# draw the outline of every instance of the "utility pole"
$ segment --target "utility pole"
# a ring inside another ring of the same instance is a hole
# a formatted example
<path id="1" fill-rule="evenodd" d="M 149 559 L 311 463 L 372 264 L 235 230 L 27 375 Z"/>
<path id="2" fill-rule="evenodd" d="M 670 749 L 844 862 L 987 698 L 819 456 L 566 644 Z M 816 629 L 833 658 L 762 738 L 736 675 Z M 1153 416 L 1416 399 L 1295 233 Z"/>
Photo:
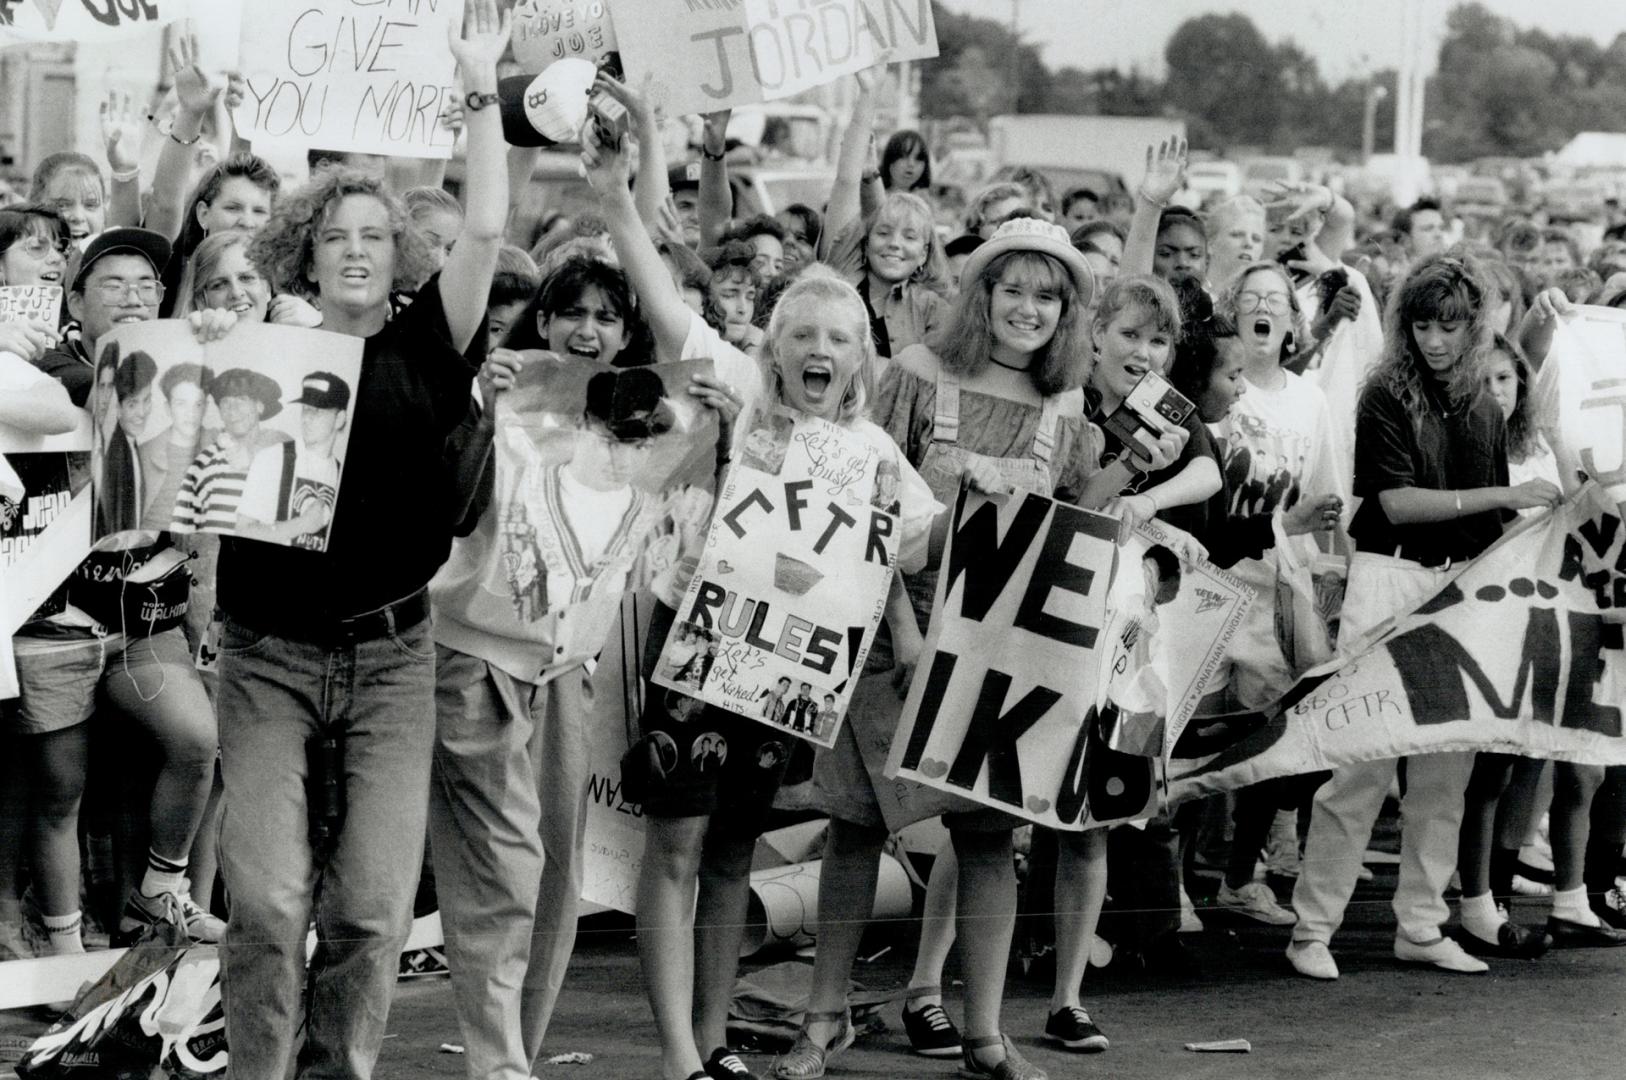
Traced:
<path id="1" fill-rule="evenodd" d="M 1388 89 L 1374 80 L 1367 87 L 1364 104 L 1362 138 L 1362 164 L 1369 162 L 1375 151 L 1376 139 L 1376 120 L 1378 104 L 1388 96 Z"/>
<path id="2" fill-rule="evenodd" d="M 1010 95 L 1010 113 L 1018 112 L 1017 106 L 1020 94 L 1020 0 L 1011 0 L 1011 21 L 1010 30 L 1011 44 L 1008 59 L 1008 69 L 1007 78 Z"/>

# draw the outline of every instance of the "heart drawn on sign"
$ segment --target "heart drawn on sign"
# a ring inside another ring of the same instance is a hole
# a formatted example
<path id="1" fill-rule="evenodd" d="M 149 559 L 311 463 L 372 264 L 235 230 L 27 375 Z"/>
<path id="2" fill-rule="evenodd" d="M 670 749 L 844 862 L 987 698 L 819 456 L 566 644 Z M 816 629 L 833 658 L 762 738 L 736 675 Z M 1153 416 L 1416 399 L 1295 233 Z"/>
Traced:
<path id="1" fill-rule="evenodd" d="M 921 774 L 932 779 L 938 779 L 946 775 L 949 769 L 948 763 L 933 758 L 923 758 L 918 767 Z"/>
<path id="2" fill-rule="evenodd" d="M 35 5 L 41 13 L 45 21 L 48 30 L 54 30 L 57 19 L 63 0 L 34 0 Z"/>
<path id="3" fill-rule="evenodd" d="M 1050 800 L 1034 795 L 1028 795 L 1025 801 L 1025 805 L 1030 812 L 1037 814 L 1042 814 L 1049 810 L 1051 806 Z"/>
<path id="4" fill-rule="evenodd" d="M 720 574 L 728 574 L 734 572 L 732 565 L 726 559 L 719 559 L 717 565 L 717 572 Z"/>

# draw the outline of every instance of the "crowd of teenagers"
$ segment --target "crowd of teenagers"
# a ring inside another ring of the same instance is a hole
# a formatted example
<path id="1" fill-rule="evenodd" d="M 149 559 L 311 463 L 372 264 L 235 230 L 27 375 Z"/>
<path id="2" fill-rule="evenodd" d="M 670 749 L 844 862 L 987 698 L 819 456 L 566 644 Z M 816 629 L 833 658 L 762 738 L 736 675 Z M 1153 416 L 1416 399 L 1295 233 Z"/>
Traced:
<path id="1" fill-rule="evenodd" d="M 82 884 L 128 883 L 96 924 L 117 945 L 169 920 L 220 950 L 232 1075 L 280 1080 L 296 1056 L 300 1075 L 368 1077 L 381 1045 L 427 839 L 470 1077 L 531 1077 L 570 964 L 582 882 L 595 659 L 611 619 L 496 619 L 472 599 L 504 552 L 490 496 L 494 404 L 539 350 L 627 367 L 709 358 L 713 370 L 677 391 L 718 415 L 720 477 L 752 410 L 780 403 L 839 425 L 894 468 L 902 542 L 884 625 L 831 749 L 817 751 L 805 805 L 826 816 L 817 952 L 801 1035 L 764 1069 L 782 1080 L 814 1080 L 855 1038 L 847 996 L 889 831 L 860 743 L 889 744 L 930 617 L 950 507 L 961 489 L 1035 492 L 1136 523 L 1156 518 L 1190 535 L 1190 548 L 1260 589 L 1210 697 L 1220 713 L 1269 709 L 1296 677 L 1275 639 L 1274 547 L 1288 538 L 1350 557 L 1339 633 L 1348 641 L 1423 600 L 1516 520 L 1562 498 L 1530 384 L 1572 303 L 1626 304 L 1626 241 L 1581 253 L 1568 234 L 1515 217 L 1462 237 L 1439 203 L 1419 202 L 1379 225 L 1315 184 L 1183 208 L 1185 146 L 1153 147 L 1131 203 L 1052 187 L 1042 172 L 1017 168 L 966 200 L 963 224 L 943 231 L 927 142 L 917 132 L 874 133 L 877 72 L 862 73 L 827 204 L 734 218 L 725 114 L 706 117 L 695 162 L 666 163 L 653 105 L 605 74 L 596 85 L 630 114 L 628 140 L 586 126 L 579 155 L 598 213 L 555 223 L 530 251 L 504 242 L 535 152 L 506 146 L 495 93 L 509 29 L 494 0 L 473 0 L 454 51 L 464 91 L 465 184 L 454 199 L 429 167 L 323 153 L 298 191 L 244 146 L 201 166 L 191 147 L 229 85 L 202 72 L 184 42 L 174 59 L 177 110 L 151 177 L 113 129 L 106 164 L 69 152 L 38 162 L 28 201 L 0 209 L 0 285 L 63 285 L 63 322 L 0 324 L 0 423 L 44 436 L 73 430 L 99 381 L 134 410 L 156 389 L 190 437 L 212 404 L 222 423 L 206 483 L 190 493 L 163 436 L 128 449 L 147 486 L 191 494 L 200 526 L 243 482 L 266 399 L 251 380 L 96 363 L 98 341 L 124 323 L 177 317 L 202 341 L 227 340 L 242 321 L 314 327 L 365 339 L 343 487 L 325 553 L 176 528 L 102 543 L 14 636 L 20 696 L 5 704 L 0 946 L 19 956 L 80 952 L 88 930 Z M 1626 944 L 1617 874 L 1626 830 L 1626 771 L 1486 754 L 1438 753 L 1265 782 L 1118 828 L 1052 833 L 968 801 L 941 816 L 950 839 L 933 863 L 902 1020 L 915 1054 L 960 1060 L 968 1077 L 1044 1078 L 1002 1031 L 1001 1004 L 1019 913 L 1016 844 L 1027 847 L 1026 906 L 1048 916 L 1054 990 L 1041 1037 L 1075 1052 L 1108 1048 L 1080 995 L 1099 928 L 1126 966 L 1183 971 L 1199 868 L 1220 873 L 1209 910 L 1280 928 L 1290 967 L 1314 979 L 1339 977 L 1331 949 L 1386 797 L 1402 793 L 1395 958 L 1467 974 L 1550 947 Z M 637 724 L 677 741 L 676 763 L 642 791 L 647 843 L 637 887 L 638 948 L 665 1080 L 752 1076 L 724 1035 L 746 914 L 751 856 L 792 757 L 786 732 L 708 708 L 702 725 L 651 692 Z M 174 550 L 196 578 L 185 624 L 145 636 L 118 618 L 122 577 Z M 1146 445 L 1125 445 L 1102 424 L 1150 372 L 1166 376 L 1197 408 Z M 307 786 L 313 745 L 342 744 L 345 815 L 337 831 L 314 830 Z M 662 431 L 662 405 L 594 407 L 579 422 L 613 452 Z M 586 564 L 603 557 L 621 505 L 583 487 L 573 535 Z M 1550 845 L 1552 914 L 1543 927 L 1508 920 L 1506 898 L 1543 889 L 1528 863 Z M 642 661 L 649 674 L 687 584 L 662 581 Z M 943 969 L 956 945 L 964 998 L 945 999 Z M 146 862 L 107 870 L 110 836 Z M 689 753 L 701 728 L 729 752 Z M 212 673 L 194 663 L 206 638 L 219 649 Z"/>

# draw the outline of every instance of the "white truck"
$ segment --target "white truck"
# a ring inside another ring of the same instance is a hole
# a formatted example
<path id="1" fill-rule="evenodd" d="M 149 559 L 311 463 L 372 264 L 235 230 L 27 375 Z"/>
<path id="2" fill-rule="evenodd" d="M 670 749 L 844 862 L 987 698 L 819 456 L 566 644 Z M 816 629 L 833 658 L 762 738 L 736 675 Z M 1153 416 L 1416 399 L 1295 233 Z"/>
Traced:
<path id="1" fill-rule="evenodd" d="M 1131 190 L 1143 175 L 1147 148 L 1172 137 L 1186 137 L 1184 120 L 1156 117 L 1079 116 L 1059 114 L 1017 114 L 989 118 L 990 149 L 996 166 L 1035 166 L 1051 178 L 1059 197 L 1075 185 L 1098 189 L 1099 194 Z"/>

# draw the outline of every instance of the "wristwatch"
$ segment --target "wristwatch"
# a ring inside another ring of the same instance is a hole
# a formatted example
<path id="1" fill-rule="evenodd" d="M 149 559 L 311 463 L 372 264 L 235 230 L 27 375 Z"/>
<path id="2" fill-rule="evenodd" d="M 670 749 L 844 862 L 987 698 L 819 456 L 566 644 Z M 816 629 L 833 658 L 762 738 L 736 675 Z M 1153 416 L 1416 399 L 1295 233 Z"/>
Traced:
<path id="1" fill-rule="evenodd" d="M 464 104 L 466 109 L 470 111 L 477 111 L 498 103 L 499 95 L 494 92 L 471 91 L 466 95 Z"/>

